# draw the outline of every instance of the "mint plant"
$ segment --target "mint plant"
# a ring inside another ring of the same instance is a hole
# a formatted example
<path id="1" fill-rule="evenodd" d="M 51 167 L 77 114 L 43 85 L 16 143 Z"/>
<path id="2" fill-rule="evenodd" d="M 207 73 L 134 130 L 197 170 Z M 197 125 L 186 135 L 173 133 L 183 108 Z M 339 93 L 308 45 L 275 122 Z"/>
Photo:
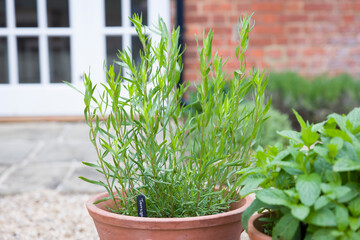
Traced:
<path id="1" fill-rule="evenodd" d="M 301 132 L 289 131 L 283 131 L 278 133 L 290 140 L 290 145 L 285 150 L 278 146 L 272 146 L 266 150 L 260 149 L 256 154 L 257 162 L 251 167 L 240 171 L 243 175 L 240 181 L 245 186 L 243 192 L 248 193 L 258 187 L 262 187 L 256 191 L 256 199 L 243 215 L 243 224 L 246 229 L 249 217 L 256 211 L 270 210 L 273 214 L 274 226 L 271 230 L 273 239 L 360 239 L 360 108 L 356 108 L 347 115 L 330 114 L 326 121 L 316 124 L 305 123 L 301 116 L 294 112 L 301 126 Z"/>
<path id="2" fill-rule="evenodd" d="M 202 47 L 198 41 L 198 49 L 200 57 L 200 75 L 203 80 L 198 89 L 197 101 L 204 111 L 186 119 L 182 118 L 187 107 L 180 102 L 189 85 L 185 84 L 178 84 L 182 68 L 182 53 L 178 44 L 180 32 L 178 28 L 169 33 L 163 20 L 159 19 L 158 24 L 153 30 L 154 34 L 159 34 L 162 38 L 157 42 L 153 41 L 143 25 L 141 16 L 135 15 L 131 19 L 143 47 L 140 53 L 141 63 L 135 63 L 129 50 L 119 51 L 117 64 L 128 74 L 114 73 L 114 66 L 110 66 L 106 74 L 106 82 L 95 86 L 89 74 L 84 77 L 84 111 L 86 122 L 90 129 L 89 135 L 98 155 L 97 164 L 84 162 L 84 164 L 94 168 L 104 176 L 105 181 L 93 180 L 81 177 L 84 181 L 103 186 L 110 196 L 100 201 L 111 199 L 113 204 L 107 207 L 113 212 L 133 216 L 137 216 L 136 203 L 136 196 L 142 194 L 146 197 L 148 217 L 182 217 L 214 214 L 228 210 L 231 203 L 239 200 L 238 190 L 240 186 L 236 184 L 234 173 L 246 165 L 252 153 L 251 147 L 255 142 L 270 103 L 264 105 L 264 93 L 267 81 L 259 71 L 253 70 L 247 78 L 245 74 L 246 65 L 245 52 L 248 47 L 251 17 L 244 17 L 241 23 L 240 42 L 236 52 L 240 67 L 234 74 L 234 79 L 227 94 L 223 91 L 226 75 L 223 69 L 225 62 L 221 56 L 212 53 L 213 31 L 203 35 Z M 246 94 L 253 94 L 253 107 L 238 109 Z M 120 95 L 124 90 L 129 96 Z M 238 145 L 237 138 L 242 139 Z M 233 134 L 240 131 L 240 135 Z M 189 135 L 196 136 L 190 139 Z M 212 94 L 209 99 L 210 90 Z"/>

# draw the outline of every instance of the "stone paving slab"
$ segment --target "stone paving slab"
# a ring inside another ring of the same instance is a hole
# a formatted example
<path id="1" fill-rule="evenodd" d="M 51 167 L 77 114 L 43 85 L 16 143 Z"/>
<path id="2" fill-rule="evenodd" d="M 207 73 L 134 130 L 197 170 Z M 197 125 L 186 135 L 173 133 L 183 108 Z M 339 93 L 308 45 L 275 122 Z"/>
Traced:
<path id="1" fill-rule="evenodd" d="M 32 191 L 38 189 L 44 188 L 49 189 L 56 189 L 61 183 L 71 168 L 71 164 L 67 163 L 30 163 L 23 166 L 16 168 L 0 185 L 0 195 L 11 194 Z"/>
<path id="2" fill-rule="evenodd" d="M 36 142 L 28 140 L 17 140 L 7 141 L 1 140 L 0 143 L 0 164 L 3 165 L 10 165 L 22 162 L 28 155 L 33 148 L 35 147 L 36 143 Z"/>
<path id="3" fill-rule="evenodd" d="M 53 139 L 58 137 L 65 124 L 66 123 L 46 122 L 41 122 L 37 123 L 0 123 L 0 140 L 10 141 L 15 140 L 46 140 Z"/>
<path id="4" fill-rule="evenodd" d="M 0 164 L 0 177 L 1 175 L 7 168 L 6 166 L 1 166 Z"/>
<path id="5" fill-rule="evenodd" d="M 88 145 L 92 145 L 89 139 L 89 126 L 84 122 L 81 122 L 77 123 L 73 123 L 65 125 L 61 138 L 65 141 L 71 143 L 75 142 L 79 142 L 83 143 L 85 142 L 90 144 Z"/>
<path id="6" fill-rule="evenodd" d="M 80 179 L 79 178 L 80 175 L 89 179 L 98 181 L 101 180 L 104 182 L 104 177 L 93 168 L 92 168 L 85 166 L 78 166 L 74 171 L 71 175 L 71 176 L 64 180 L 59 188 L 59 192 L 64 193 L 94 193 L 105 192 L 106 190 L 105 188 L 97 185 L 91 184 Z"/>
<path id="7" fill-rule="evenodd" d="M 67 142 L 50 141 L 33 157 L 32 161 L 37 162 L 62 162 L 77 161 L 81 162 L 83 161 L 92 162 L 96 162 L 97 159 L 96 152 L 90 141 L 76 142 L 69 143 Z"/>

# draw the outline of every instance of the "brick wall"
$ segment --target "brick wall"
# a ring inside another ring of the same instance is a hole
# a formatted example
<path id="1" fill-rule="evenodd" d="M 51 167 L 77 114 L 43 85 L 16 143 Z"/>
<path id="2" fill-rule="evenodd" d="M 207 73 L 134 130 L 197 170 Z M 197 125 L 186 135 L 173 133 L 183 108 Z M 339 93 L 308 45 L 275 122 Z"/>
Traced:
<path id="1" fill-rule="evenodd" d="M 250 36 L 250 46 L 247 53 L 248 61 L 248 66 L 253 64 L 261 69 L 266 68 L 267 72 L 272 71 L 281 71 L 290 70 L 299 72 L 304 75 L 313 75 L 325 73 L 332 75 L 344 72 L 350 73 L 355 76 L 360 76 L 360 0 L 245 0 L 184 0 L 184 13 L 185 33 L 184 37 L 187 45 L 187 50 L 184 57 L 185 62 L 184 81 L 195 81 L 199 80 L 197 69 L 199 63 L 194 33 L 201 39 L 203 27 L 207 32 L 211 27 L 214 31 L 213 50 L 217 51 L 225 57 L 230 57 L 226 69 L 232 74 L 232 70 L 238 66 L 235 56 L 235 49 L 237 45 L 237 23 L 242 14 L 255 12 L 254 17 L 256 25 Z"/>

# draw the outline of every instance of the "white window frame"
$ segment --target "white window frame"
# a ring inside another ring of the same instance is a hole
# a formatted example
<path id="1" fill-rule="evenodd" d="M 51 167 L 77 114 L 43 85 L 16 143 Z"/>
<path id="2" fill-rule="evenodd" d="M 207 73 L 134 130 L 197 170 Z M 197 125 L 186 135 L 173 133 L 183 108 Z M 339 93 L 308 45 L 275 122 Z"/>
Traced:
<path id="1" fill-rule="evenodd" d="M 99 82 L 104 80 L 103 62 L 106 58 L 106 36 L 122 36 L 122 47 L 131 47 L 131 37 L 136 35 L 135 29 L 130 24 L 128 17 L 131 11 L 131 0 L 122 0 L 122 27 L 105 27 L 105 0 L 69 0 L 69 27 L 63 28 L 47 28 L 46 0 L 37 0 L 38 27 L 34 28 L 26 27 L 17 29 L 15 21 L 15 0 L 6 0 L 6 15 L 7 27 L 0 29 L 0 37 L 7 37 L 9 69 L 8 70 L 9 84 L 0 84 L 0 117 L 29 116 L 67 116 L 72 115 L 81 116 L 83 112 L 83 102 L 81 96 L 64 84 L 50 83 L 48 41 L 48 37 L 57 36 L 70 37 L 71 65 L 71 83 L 81 89 L 82 85 L 81 75 L 90 71 L 92 79 Z M 17 40 L 18 36 L 38 36 L 39 46 L 40 82 L 35 84 L 18 84 Z M 148 0 L 148 25 L 156 24 L 159 14 L 170 28 L 170 0 Z M 59 99 L 57 103 L 52 103 L 49 99 Z M 159 36 L 152 36 L 155 41 Z"/>

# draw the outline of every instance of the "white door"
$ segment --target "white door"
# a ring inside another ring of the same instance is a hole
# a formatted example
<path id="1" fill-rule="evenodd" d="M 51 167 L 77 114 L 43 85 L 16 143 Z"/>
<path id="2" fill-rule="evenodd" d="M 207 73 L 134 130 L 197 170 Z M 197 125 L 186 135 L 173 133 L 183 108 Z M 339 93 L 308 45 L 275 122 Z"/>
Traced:
<path id="1" fill-rule="evenodd" d="M 79 88 L 82 88 L 82 74 L 90 71 L 93 80 L 104 81 L 103 61 L 110 63 L 116 58 L 117 49 L 128 47 L 132 49 L 135 59 L 139 49 L 139 45 L 135 30 L 128 19 L 134 12 L 142 12 L 144 21 L 149 25 L 154 24 L 159 16 L 163 17 L 169 27 L 170 17 L 170 0 L 38 0 L 0 0 L 0 117 L 9 116 L 50 116 L 83 115 L 83 104 L 82 97 L 62 82 L 65 81 L 70 82 Z"/>

